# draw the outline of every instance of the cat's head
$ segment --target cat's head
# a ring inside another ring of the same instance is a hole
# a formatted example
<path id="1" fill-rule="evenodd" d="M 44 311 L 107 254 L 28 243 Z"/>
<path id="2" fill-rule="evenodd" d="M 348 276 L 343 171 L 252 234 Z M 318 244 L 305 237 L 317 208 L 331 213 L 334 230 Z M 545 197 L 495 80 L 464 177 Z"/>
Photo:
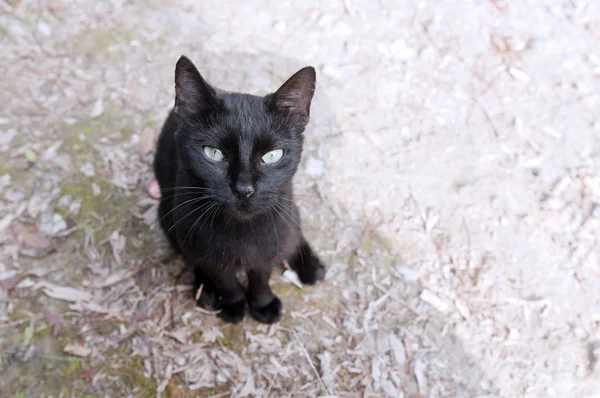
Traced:
<path id="1" fill-rule="evenodd" d="M 250 218 L 254 215 L 266 212 L 282 212 L 281 206 L 289 207 L 291 199 L 291 183 L 301 158 L 304 130 L 309 120 L 310 107 L 315 88 L 315 70 L 311 67 L 302 68 L 290 78 L 275 92 L 263 97 L 246 94 L 224 92 L 213 87 L 206 82 L 190 60 L 183 55 L 177 63 L 175 75 L 176 101 L 175 110 L 179 123 L 177 137 L 178 149 L 183 166 L 195 184 L 205 187 L 212 200 L 221 205 L 221 209 L 240 218 Z"/>

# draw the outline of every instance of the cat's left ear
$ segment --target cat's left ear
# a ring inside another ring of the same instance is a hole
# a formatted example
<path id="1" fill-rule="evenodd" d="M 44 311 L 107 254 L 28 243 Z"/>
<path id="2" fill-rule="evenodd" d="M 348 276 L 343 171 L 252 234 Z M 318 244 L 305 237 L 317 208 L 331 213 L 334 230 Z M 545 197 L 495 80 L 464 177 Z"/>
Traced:
<path id="1" fill-rule="evenodd" d="M 310 116 L 310 106 L 314 94 L 316 81 L 316 73 L 314 68 L 309 66 L 302 69 L 297 72 L 291 77 L 273 94 L 269 98 L 270 103 L 274 111 L 280 114 L 293 117 L 307 123 Z"/>
<path id="2" fill-rule="evenodd" d="M 175 113 L 185 120 L 189 120 L 199 117 L 215 108 L 217 102 L 215 90 L 205 81 L 191 60 L 184 56 L 181 56 L 176 65 L 175 78 L 175 89 L 176 93 L 175 106 Z"/>

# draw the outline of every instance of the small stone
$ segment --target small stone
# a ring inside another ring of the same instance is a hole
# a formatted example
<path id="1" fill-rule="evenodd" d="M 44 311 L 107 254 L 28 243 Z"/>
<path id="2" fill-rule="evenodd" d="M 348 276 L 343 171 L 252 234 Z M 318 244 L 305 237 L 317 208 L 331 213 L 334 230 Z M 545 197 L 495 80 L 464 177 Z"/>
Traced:
<path id="1" fill-rule="evenodd" d="M 510 328 L 509 331 L 507 338 L 509 340 L 519 340 L 520 338 L 520 333 L 518 329 L 514 328 Z"/>
<path id="2" fill-rule="evenodd" d="M 342 21 L 335 24 L 332 31 L 335 35 L 343 37 L 347 37 L 352 35 L 353 34 L 355 30 L 347 23 Z"/>
<path id="3" fill-rule="evenodd" d="M 37 29 L 38 27 L 38 31 L 42 36 L 49 37 L 50 37 L 52 32 L 50 27 L 46 22 L 42 21 L 41 20 L 38 24 Z"/>
<path id="4" fill-rule="evenodd" d="M 101 192 L 101 190 L 99 186 L 95 183 L 92 183 L 92 193 L 94 197 L 98 196 Z"/>
<path id="5" fill-rule="evenodd" d="M 216 377 L 216 379 L 217 383 L 222 384 L 226 383 L 227 382 L 227 378 L 221 373 L 219 372 Z"/>
<path id="6" fill-rule="evenodd" d="M 42 232 L 48 235 L 53 236 L 66 229 L 67 229 L 67 225 L 65 221 L 60 214 L 56 213 L 52 214 L 47 213 L 42 216 L 38 228 Z"/>
<path id="7" fill-rule="evenodd" d="M 314 177 L 319 177 L 323 175 L 324 173 L 324 162 L 321 160 L 317 159 L 313 157 L 311 157 L 307 160 L 306 165 L 306 172 L 309 176 Z"/>
<path id="8" fill-rule="evenodd" d="M 287 29 L 287 25 L 284 23 L 286 22 L 278 21 L 273 26 L 275 30 L 281 33 L 284 33 Z"/>
<path id="9" fill-rule="evenodd" d="M 509 72 L 515 79 L 525 83 L 530 81 L 532 79 L 526 73 L 518 69 L 513 67 L 514 68 L 510 68 Z"/>
<path id="10" fill-rule="evenodd" d="M 394 58 L 401 60 L 407 60 L 414 57 L 416 55 L 416 51 L 408 47 L 405 41 L 400 38 L 393 42 L 389 48 L 391 53 Z"/>
<path id="11" fill-rule="evenodd" d="M 340 68 L 334 65 L 330 64 L 327 64 L 323 66 L 322 71 L 323 74 L 334 79 L 336 79 L 341 78 L 342 74 Z"/>
<path id="12" fill-rule="evenodd" d="M 412 268 L 409 267 L 405 265 L 397 265 L 394 267 L 396 271 L 402 278 L 408 282 L 415 282 L 418 280 L 419 276 L 418 272 Z"/>

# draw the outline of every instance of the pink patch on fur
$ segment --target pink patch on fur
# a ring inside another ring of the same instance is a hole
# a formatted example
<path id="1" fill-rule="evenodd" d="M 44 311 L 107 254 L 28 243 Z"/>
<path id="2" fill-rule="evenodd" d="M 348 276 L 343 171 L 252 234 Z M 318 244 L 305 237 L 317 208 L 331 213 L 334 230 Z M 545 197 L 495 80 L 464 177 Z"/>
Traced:
<path id="1" fill-rule="evenodd" d="M 161 197 L 160 187 L 159 187 L 157 179 L 153 179 L 149 184 L 147 188 L 148 193 L 152 198 L 156 199 L 160 199 Z"/>

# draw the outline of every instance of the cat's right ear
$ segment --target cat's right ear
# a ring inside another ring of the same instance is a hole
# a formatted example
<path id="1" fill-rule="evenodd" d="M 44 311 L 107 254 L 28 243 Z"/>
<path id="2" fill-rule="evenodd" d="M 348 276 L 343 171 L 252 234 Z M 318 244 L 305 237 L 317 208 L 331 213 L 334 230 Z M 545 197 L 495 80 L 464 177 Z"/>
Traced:
<path id="1" fill-rule="evenodd" d="M 182 55 L 176 64 L 175 79 L 175 89 L 176 93 L 175 104 L 175 113 L 181 118 L 185 120 L 193 120 L 210 111 L 216 106 L 217 102 L 215 90 L 205 81 L 193 63 L 187 57 Z"/>

